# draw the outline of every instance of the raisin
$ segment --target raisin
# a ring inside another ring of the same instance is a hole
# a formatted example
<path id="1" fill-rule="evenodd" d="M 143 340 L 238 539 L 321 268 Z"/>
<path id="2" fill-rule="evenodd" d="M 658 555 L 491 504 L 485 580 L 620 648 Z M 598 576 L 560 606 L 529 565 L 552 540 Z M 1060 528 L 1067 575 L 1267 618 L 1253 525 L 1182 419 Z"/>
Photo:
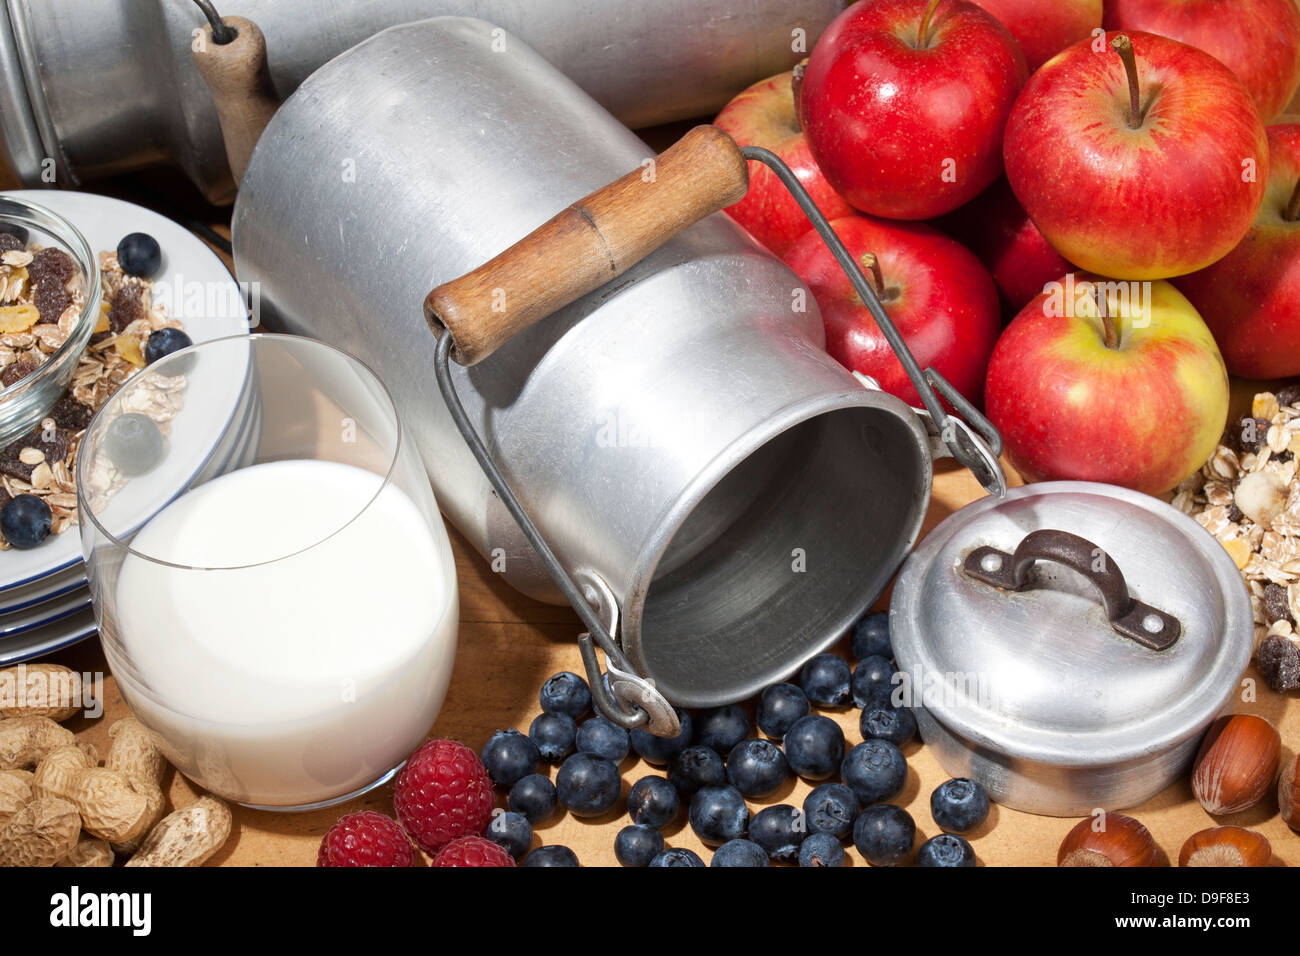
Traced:
<path id="1" fill-rule="evenodd" d="M 1286 620 L 1294 624 L 1295 622 L 1290 612 L 1287 588 L 1276 583 L 1270 583 L 1265 586 L 1262 601 L 1270 625 L 1279 620 Z"/>
<path id="2" fill-rule="evenodd" d="M 1295 383 L 1280 388 L 1276 393 L 1276 398 L 1280 406 L 1296 406 L 1300 405 L 1300 383 Z"/>
<path id="3" fill-rule="evenodd" d="M 60 249 L 50 247 L 43 249 L 34 255 L 33 261 L 27 266 L 32 282 L 37 285 L 45 284 L 63 286 L 76 272 L 76 268 L 70 257 Z"/>
<path id="4" fill-rule="evenodd" d="M 145 314 L 142 300 L 142 287 L 135 284 L 125 284 L 119 290 L 115 297 L 110 309 L 109 320 L 111 330 L 115 333 L 119 333 L 134 321 L 143 318 Z"/>
<path id="5" fill-rule="evenodd" d="M 0 472 L 29 482 L 35 466 L 23 463 L 18 457 L 24 448 L 37 448 L 44 454 L 44 459 L 51 464 L 63 460 L 67 455 L 70 445 L 67 435 L 56 427 L 51 433 L 47 433 L 38 427 L 26 436 L 21 437 L 4 448 L 0 452 Z"/>
<path id="6" fill-rule="evenodd" d="M 0 232 L 0 255 L 5 252 L 23 250 L 25 246 L 24 242 L 17 236 L 7 232 Z"/>
<path id="7" fill-rule="evenodd" d="M 90 406 L 76 400 L 66 393 L 55 404 L 49 412 L 49 417 L 53 419 L 58 428 L 74 433 L 85 430 L 94 414 L 94 409 Z"/>
<path id="8" fill-rule="evenodd" d="M 40 315 L 40 321 L 56 324 L 70 303 L 70 298 L 61 284 L 52 284 L 44 281 L 36 286 L 33 302 Z"/>
<path id="9" fill-rule="evenodd" d="M 1300 688 L 1300 645 L 1290 639 L 1275 635 L 1265 639 L 1257 649 L 1255 661 L 1258 668 L 1269 687 L 1276 692 L 1283 693 Z"/>
<path id="10" fill-rule="evenodd" d="M 37 364 L 29 361 L 19 361 L 6 366 L 0 373 L 0 384 L 4 387 L 12 386 L 33 372 L 38 368 Z"/>
<path id="11" fill-rule="evenodd" d="M 1234 501 L 1228 503 L 1227 512 L 1228 520 L 1235 523 L 1243 521 L 1244 515 Z"/>
<path id="12" fill-rule="evenodd" d="M 1257 452 L 1266 441 L 1270 423 L 1267 419 L 1244 416 L 1231 427 L 1231 435 L 1239 450 L 1244 453 Z"/>

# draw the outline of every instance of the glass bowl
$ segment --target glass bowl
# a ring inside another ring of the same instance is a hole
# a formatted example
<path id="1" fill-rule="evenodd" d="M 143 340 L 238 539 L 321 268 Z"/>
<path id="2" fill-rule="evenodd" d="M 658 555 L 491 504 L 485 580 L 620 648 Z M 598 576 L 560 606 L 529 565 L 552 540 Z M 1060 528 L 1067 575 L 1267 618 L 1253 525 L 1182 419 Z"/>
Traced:
<path id="1" fill-rule="evenodd" d="M 16 226 L 27 233 L 27 242 L 61 249 L 70 256 L 81 273 L 76 281 L 84 298 L 81 314 L 64 343 L 38 368 L 14 384 L 0 389 L 0 447 L 36 428 L 70 384 L 82 353 L 92 334 L 100 314 L 102 293 L 97 255 L 80 231 L 64 217 L 44 207 L 26 200 L 0 194 L 0 232 L 12 232 Z"/>

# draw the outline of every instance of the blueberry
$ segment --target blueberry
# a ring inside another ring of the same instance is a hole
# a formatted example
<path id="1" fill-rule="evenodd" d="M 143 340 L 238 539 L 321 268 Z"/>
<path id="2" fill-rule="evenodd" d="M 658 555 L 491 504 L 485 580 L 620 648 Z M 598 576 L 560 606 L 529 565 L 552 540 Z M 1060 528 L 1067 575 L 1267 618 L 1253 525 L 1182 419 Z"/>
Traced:
<path id="1" fill-rule="evenodd" d="M 734 705 L 730 705 L 700 712 L 694 719 L 694 744 L 711 747 L 719 754 L 725 756 L 737 744 L 748 736 L 750 729 L 749 717 L 742 709 Z"/>
<path id="2" fill-rule="evenodd" d="M 802 810 L 790 805 L 781 804 L 766 807 L 755 814 L 749 825 L 749 839 L 761 846 L 773 860 L 780 862 L 791 862 L 797 859 L 800 845 L 808 832 Z"/>
<path id="3" fill-rule="evenodd" d="M 897 708 L 890 706 L 868 706 L 860 714 L 859 727 L 863 739 L 884 739 L 900 747 L 912 740 L 917 734 L 917 721 L 912 711 L 907 708 Z"/>
<path id="4" fill-rule="evenodd" d="M 788 776 L 789 768 L 785 755 L 776 744 L 767 740 L 754 738 L 740 742 L 729 754 L 726 763 L 727 780 L 744 796 L 757 798 L 766 796 L 778 789 Z"/>
<path id="5" fill-rule="evenodd" d="M 798 854 L 799 866 L 807 868 L 830 867 L 843 867 L 845 860 L 845 851 L 839 840 L 826 832 L 810 833 L 800 846 Z"/>
<path id="6" fill-rule="evenodd" d="M 870 613 L 860 620 L 853 630 L 851 638 L 851 650 L 853 657 L 859 661 L 872 656 L 892 658 L 893 652 L 891 643 L 888 612 L 880 611 Z"/>
<path id="7" fill-rule="evenodd" d="M 554 785 L 545 775 L 534 773 L 521 778 L 510 790 L 507 801 L 510 810 L 523 814 L 531 824 L 536 825 L 548 819 L 555 811 L 557 804 L 557 793 Z"/>
<path id="8" fill-rule="evenodd" d="M 52 513 L 47 503 L 39 497 L 23 493 L 8 500 L 0 510 L 0 530 L 13 548 L 24 550 L 34 548 L 41 544 L 50 534 L 52 525 Z"/>
<path id="9" fill-rule="evenodd" d="M 575 720 L 583 715 L 590 709 L 592 701 L 590 690 L 586 681 L 580 676 L 571 672 L 560 672 L 549 678 L 542 687 L 539 696 L 540 704 L 544 713 L 565 715 Z"/>
<path id="10" fill-rule="evenodd" d="M 517 862 L 528 852 L 531 843 L 533 831 L 531 825 L 525 816 L 519 812 L 509 811 L 504 812 L 496 811 L 493 816 L 485 833 L 486 838 L 505 848 Z"/>
<path id="11" fill-rule="evenodd" d="M 635 824 L 621 828 L 615 839 L 614 849 L 616 858 L 624 867 L 647 867 L 654 858 L 665 849 L 664 840 L 659 830 L 651 826 Z"/>
<path id="12" fill-rule="evenodd" d="M 836 722 L 825 716 L 812 714 L 799 718 L 786 734 L 782 745 L 790 768 L 799 776 L 812 780 L 820 780 L 831 776 L 838 768 L 844 755 L 845 743 L 844 733 Z"/>
<path id="13" fill-rule="evenodd" d="M 676 737 L 670 738 L 657 737 L 643 728 L 635 728 L 630 733 L 631 747 L 644 759 L 655 766 L 666 766 L 671 762 L 672 758 L 689 744 L 692 736 L 692 722 L 689 714 L 683 710 L 676 709 L 681 728 L 680 732 Z"/>
<path id="14" fill-rule="evenodd" d="M 851 698 L 851 677 L 849 664 L 835 654 L 825 653 L 814 657 L 805 664 L 801 672 L 800 683 L 809 700 L 815 704 L 823 706 L 843 706 L 848 704 Z"/>
<path id="15" fill-rule="evenodd" d="M 851 835 L 854 821 L 861 810 L 861 804 L 852 789 L 841 783 L 824 783 L 813 789 L 804 800 L 803 807 L 809 833 L 825 833 L 844 841 Z"/>
<path id="16" fill-rule="evenodd" d="M 932 816 L 941 829 L 948 832 L 963 833 L 974 829 L 984 822 L 990 811 L 989 799 L 985 788 L 977 782 L 966 778 L 955 778 L 944 782 L 932 792 L 930 803 Z"/>
<path id="17" fill-rule="evenodd" d="M 664 778 L 656 776 L 646 776 L 636 782 L 630 790 L 627 805 L 629 815 L 634 823 L 658 828 L 668 824 L 676 818 L 679 808 L 679 796 L 675 787 Z"/>
<path id="18" fill-rule="evenodd" d="M 555 784 L 559 802 L 577 817 L 597 816 L 609 810 L 617 801 L 621 791 L 621 780 L 617 767 L 611 762 L 593 754 L 574 754 L 566 759 L 558 771 Z"/>
<path id="19" fill-rule="evenodd" d="M 165 327 L 150 333 L 145 343 L 144 356 L 147 363 L 152 364 L 166 356 L 192 345 L 192 340 L 184 331 L 169 327 Z M 186 359 L 178 359 L 168 371 L 184 374 L 193 368 L 193 355 Z"/>
<path id="20" fill-rule="evenodd" d="M 865 808 L 855 821 L 853 829 L 853 840 L 858 851 L 871 865 L 892 866 L 905 861 L 911 852 L 915 837 L 915 825 L 910 815 L 901 807 L 890 804 L 879 804 Z"/>
<path id="21" fill-rule="evenodd" d="M 161 267 L 162 257 L 160 246 L 156 239 L 145 233 L 137 232 L 126 235 L 119 243 L 116 251 L 119 264 L 126 274 L 143 278 L 152 278 Z"/>
<path id="22" fill-rule="evenodd" d="M 916 865 L 920 867 L 933 867 L 952 868 L 976 866 L 976 857 L 972 845 L 962 837 L 952 834 L 944 833 L 931 838 L 921 845 L 917 852 Z"/>
<path id="23" fill-rule="evenodd" d="M 481 752 L 480 759 L 495 783 L 509 787 L 525 776 L 536 771 L 540 758 L 539 749 L 532 739 L 516 730 L 496 730 Z"/>
<path id="24" fill-rule="evenodd" d="M 527 855 L 521 865 L 525 867 L 576 867 L 580 866 L 577 855 L 569 848 L 561 845 L 549 845 L 537 848 Z"/>
<path id="25" fill-rule="evenodd" d="M 551 763 L 558 763 L 573 751 L 576 737 L 576 728 L 573 718 L 566 715 L 544 713 L 537 716 L 531 723 L 528 734 L 536 746 L 541 757 Z"/>
<path id="26" fill-rule="evenodd" d="M 731 840 L 745 836 L 749 821 L 749 812 L 743 796 L 739 790 L 730 786 L 706 786 L 697 791 L 692 798 L 689 809 L 689 819 L 692 829 L 703 843 L 710 846 L 719 846 Z"/>
<path id="27" fill-rule="evenodd" d="M 747 867 L 766 867 L 770 865 L 767 853 L 761 846 L 748 839 L 738 838 L 729 841 L 716 849 L 710 863 L 710 867 L 726 868 Z"/>
<path id="28" fill-rule="evenodd" d="M 798 686 L 787 683 L 778 683 L 765 689 L 760 697 L 756 714 L 756 723 L 762 731 L 772 737 L 779 738 L 784 736 L 792 725 L 801 717 L 809 713 L 810 705 L 806 694 Z"/>
<path id="29" fill-rule="evenodd" d="M 891 697 L 895 686 L 893 678 L 898 671 L 889 660 L 880 656 L 868 656 L 860 661 L 854 669 L 852 675 L 852 694 L 855 705 L 865 709 L 892 705 Z"/>
<path id="30" fill-rule="evenodd" d="M 596 716 L 586 720 L 578 727 L 575 739 L 575 749 L 579 752 L 591 753 L 601 756 L 617 765 L 627 757 L 630 749 L 630 740 L 628 731 L 604 717 Z"/>
<path id="31" fill-rule="evenodd" d="M 668 773 L 668 779 L 684 799 L 688 798 L 704 786 L 719 786 L 725 784 L 726 780 L 725 764 L 723 758 L 711 748 L 706 746 L 692 746 L 683 750 L 673 757 Z"/>
<path id="32" fill-rule="evenodd" d="M 908 770 L 906 760 L 898 747 L 888 741 L 872 739 L 853 747 L 846 755 L 841 765 L 841 778 L 854 792 L 862 804 L 867 805 L 892 798 L 903 789 Z"/>
<path id="33" fill-rule="evenodd" d="M 672 848 L 666 849 L 655 856 L 648 865 L 652 868 L 681 867 L 705 867 L 704 863 L 700 857 L 691 850 L 684 848 Z"/>
<path id="34" fill-rule="evenodd" d="M 157 425 L 149 416 L 138 413 L 125 413 L 114 418 L 106 428 L 103 441 L 106 454 L 119 471 L 128 476 L 138 476 L 147 473 L 157 465 L 163 454 L 163 437 Z"/>

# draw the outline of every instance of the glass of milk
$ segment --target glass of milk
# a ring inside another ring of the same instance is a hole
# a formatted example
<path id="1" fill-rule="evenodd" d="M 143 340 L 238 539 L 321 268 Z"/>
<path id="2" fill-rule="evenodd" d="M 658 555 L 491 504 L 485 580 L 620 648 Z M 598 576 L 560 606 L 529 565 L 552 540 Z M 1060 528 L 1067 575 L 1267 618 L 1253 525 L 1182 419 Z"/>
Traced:
<path id="1" fill-rule="evenodd" d="M 363 363 L 323 343 L 292 336 L 253 334 L 203 343 L 166 356 L 138 372 L 99 410 L 82 440 L 77 462 L 83 551 L 105 654 L 124 698 L 176 767 L 205 789 L 248 806 L 272 809 L 311 809 L 345 800 L 387 780 L 428 734 L 445 696 L 456 646 L 458 604 L 452 552 L 424 468 L 384 386 Z"/>

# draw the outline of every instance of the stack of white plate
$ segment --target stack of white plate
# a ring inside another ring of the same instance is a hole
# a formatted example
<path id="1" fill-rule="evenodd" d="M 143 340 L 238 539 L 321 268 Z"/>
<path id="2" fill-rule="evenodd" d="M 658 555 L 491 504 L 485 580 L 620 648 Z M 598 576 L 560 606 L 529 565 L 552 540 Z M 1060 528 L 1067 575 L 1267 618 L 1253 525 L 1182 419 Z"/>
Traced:
<path id="1" fill-rule="evenodd" d="M 119 239 L 131 232 L 145 232 L 157 239 L 163 251 L 163 267 L 155 280 L 173 291 L 171 311 L 196 343 L 248 332 L 248 313 L 238 287 L 223 263 L 205 244 L 181 226 L 149 210 L 116 199 L 84 193 L 44 190 L 5 192 L 45 206 L 69 219 L 84 235 L 95 252 L 115 249 Z M 96 629 L 77 527 L 73 527 L 30 550 L 0 551 L 0 666 L 41 656 L 91 636 Z M 214 416 L 212 447 L 204 451 L 201 470 L 223 471 L 255 454 L 261 410 L 248 398 L 252 390 L 232 382 L 233 417 Z"/>

